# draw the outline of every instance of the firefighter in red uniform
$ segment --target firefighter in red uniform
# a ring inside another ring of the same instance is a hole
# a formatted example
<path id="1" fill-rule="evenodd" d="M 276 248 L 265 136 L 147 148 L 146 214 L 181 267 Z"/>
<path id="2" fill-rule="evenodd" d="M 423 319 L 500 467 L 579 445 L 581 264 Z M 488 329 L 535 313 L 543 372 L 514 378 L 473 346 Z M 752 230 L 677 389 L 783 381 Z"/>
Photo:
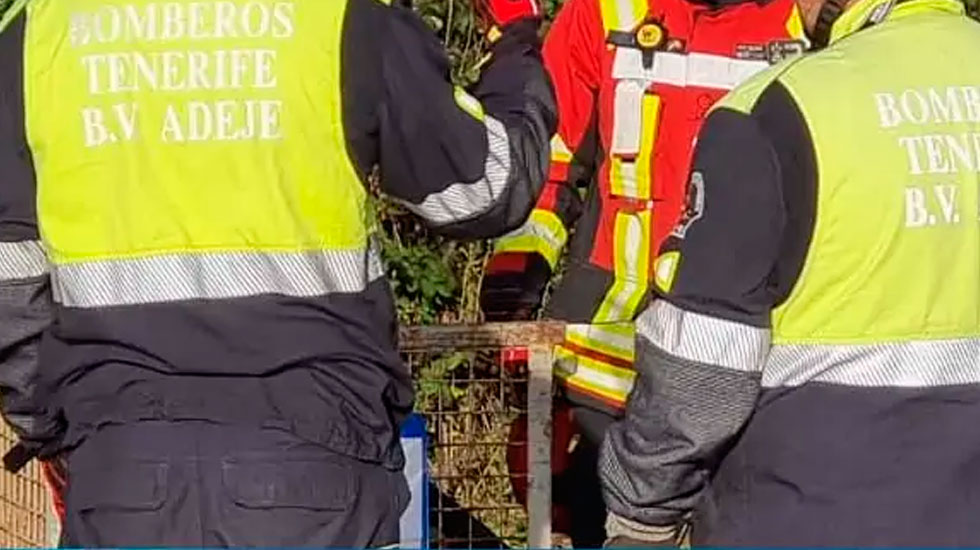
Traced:
<path id="1" fill-rule="evenodd" d="M 599 546 L 604 540 L 602 499 L 595 472 L 596 452 L 608 425 L 621 411 L 634 380 L 632 322 L 649 298 L 650 282 L 660 273 L 672 273 L 668 265 L 654 265 L 655 251 L 677 224 L 686 204 L 697 205 L 697 188 L 686 203 L 688 174 L 695 137 L 710 107 L 740 82 L 770 65 L 802 52 L 806 46 L 801 18 L 792 0 L 567 0 L 545 41 L 545 60 L 556 87 L 560 117 L 558 134 L 554 135 L 549 183 L 525 225 L 496 242 L 482 290 L 481 305 L 489 321 L 526 319 L 532 317 L 567 245 L 570 250 L 562 275 L 543 316 L 570 322 L 565 343 L 556 349 L 556 374 L 573 406 L 578 437 L 573 440 L 570 471 L 556 473 L 556 505 L 569 508 L 571 535 L 577 546 Z"/>

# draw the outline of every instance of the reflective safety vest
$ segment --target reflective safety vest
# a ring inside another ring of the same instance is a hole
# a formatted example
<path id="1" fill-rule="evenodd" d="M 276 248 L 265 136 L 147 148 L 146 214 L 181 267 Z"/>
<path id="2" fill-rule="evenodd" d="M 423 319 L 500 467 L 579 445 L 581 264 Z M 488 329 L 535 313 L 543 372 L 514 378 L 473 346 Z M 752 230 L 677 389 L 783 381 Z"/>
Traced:
<path id="1" fill-rule="evenodd" d="M 575 185 L 575 163 L 589 163 L 592 159 L 580 159 L 590 124 L 595 124 L 600 153 L 593 177 L 595 186 L 581 219 L 576 223 L 574 254 L 546 314 L 576 324 L 568 329 L 566 343 L 557 349 L 556 374 L 575 398 L 614 412 L 622 409 L 634 381 L 633 321 L 648 294 L 655 251 L 682 214 L 694 138 L 710 106 L 738 84 L 784 58 L 801 53 L 806 46 L 799 12 L 792 1 L 754 2 L 724 2 L 716 9 L 685 0 L 597 0 L 564 5 L 571 13 L 558 17 L 544 51 L 558 91 L 561 121 L 558 133 L 552 141 L 551 187 L 547 188 L 526 225 L 496 242 L 495 253 L 538 253 L 554 268 L 569 238 L 570 225 L 561 211 L 561 186 Z M 600 70 L 597 81 L 580 82 L 594 77 L 574 63 Z M 578 273 L 579 264 L 596 271 L 603 277 Z"/>
<path id="2" fill-rule="evenodd" d="M 32 0 L 26 7 L 29 24 L 25 40 L 25 101 L 28 133 L 38 177 L 38 211 L 44 245 L 53 264 L 52 277 L 56 301 L 67 307 L 86 308 L 194 299 L 228 298 L 271 293 L 299 297 L 359 291 L 384 273 L 369 239 L 374 228 L 365 190 L 348 156 L 341 120 L 340 47 L 346 2 L 304 2 L 303 17 L 296 17 L 297 3 L 276 1 L 196 3 L 131 0 L 119 5 L 93 0 Z M 302 78 L 311 72 L 322 76 L 316 79 Z"/>
<path id="3" fill-rule="evenodd" d="M 966 17 L 956 26 L 944 15 L 964 13 L 958 0 L 912 0 L 895 5 L 887 21 L 903 24 L 870 29 L 851 42 L 845 39 L 866 25 L 870 14 L 889 4 L 880 0 L 863 0 L 844 14 L 833 29 L 831 53 L 806 59 L 751 82 L 721 104 L 730 109 L 747 111 L 774 77 L 785 86 L 801 108 L 814 141 L 819 178 L 815 227 L 801 276 L 786 302 L 772 313 L 772 348 L 764 373 L 764 387 L 794 386 L 811 380 L 863 386 L 923 386 L 980 382 L 980 188 L 980 64 L 932 63 L 935 52 L 921 46 L 920 38 L 941 34 L 980 47 L 980 31 Z M 895 70 L 895 64 L 869 61 L 896 58 L 916 70 L 911 73 Z M 849 64 L 874 69 L 857 73 L 845 71 Z M 847 86 L 827 86 L 846 77 Z M 905 46 L 900 52 L 890 50 L 897 44 Z"/>
<path id="4" fill-rule="evenodd" d="M 747 419 L 712 475 L 695 517 L 694 545 L 778 546 L 797 543 L 816 546 L 976 545 L 980 535 L 973 513 L 980 471 L 978 438 L 973 427 L 980 404 L 980 65 L 968 56 L 980 50 L 980 25 L 964 16 L 964 5 L 956 0 L 858 0 L 835 23 L 829 48 L 754 78 L 720 103 L 722 107 L 748 115 L 761 129 L 774 114 L 800 115 L 803 133 L 793 136 L 763 129 L 761 140 L 786 135 L 793 145 L 780 147 L 780 158 L 812 148 L 815 170 L 807 167 L 799 182 L 783 181 L 786 211 L 813 217 L 807 235 L 798 234 L 805 222 L 787 222 L 786 248 L 792 256 L 809 236 L 799 275 L 785 299 L 771 314 L 771 329 L 706 316 L 685 325 L 687 350 L 677 355 L 726 372 L 760 373 L 762 388 Z M 705 218 L 711 215 L 711 187 L 706 188 Z M 793 191 L 792 183 L 814 188 Z M 780 167 L 792 166 L 793 160 L 779 160 Z"/>

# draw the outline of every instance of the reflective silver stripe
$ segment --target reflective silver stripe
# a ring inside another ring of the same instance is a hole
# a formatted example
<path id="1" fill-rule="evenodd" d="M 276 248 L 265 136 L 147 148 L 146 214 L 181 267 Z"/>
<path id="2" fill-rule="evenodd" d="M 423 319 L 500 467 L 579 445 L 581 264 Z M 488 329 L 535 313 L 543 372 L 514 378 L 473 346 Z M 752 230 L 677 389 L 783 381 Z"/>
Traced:
<path id="1" fill-rule="evenodd" d="M 656 300 L 637 320 L 638 333 L 659 348 L 676 357 L 703 364 L 708 364 L 748 372 L 758 372 L 762 370 L 770 345 L 770 331 L 743 324 L 683 310 L 663 300 Z"/>
<path id="2" fill-rule="evenodd" d="M 232 252 L 172 255 L 69 264 L 55 266 L 53 279 L 55 300 L 66 306 L 83 308 L 165 302 L 196 299 L 217 299 L 269 294 L 275 294 L 304 297 L 364 291 L 368 283 L 384 275 L 383 266 L 374 248 L 366 250 L 288 252 Z"/>
<path id="3" fill-rule="evenodd" d="M 0 281 L 25 279 L 42 276 L 48 272 L 48 264 L 46 255 L 40 241 L 19 241 L 17 242 L 0 242 Z"/>
<path id="4" fill-rule="evenodd" d="M 871 387 L 907 387 L 911 388 L 980 383 L 980 337 L 966 339 L 928 340 L 860 345 L 806 344 L 773 346 L 763 376 L 762 384 L 766 387 L 796 386 L 809 382 L 823 382 L 850 386 Z"/>
<path id="5" fill-rule="evenodd" d="M 644 88 L 650 84 L 663 84 L 681 87 L 701 87 L 714 89 L 729 90 L 770 66 L 767 61 L 738 59 L 711 54 L 699 53 L 684 54 L 669 52 L 658 52 L 651 67 L 647 67 L 643 62 L 642 50 L 633 48 L 617 48 L 612 71 L 614 80 L 636 80 L 645 83 Z"/>
<path id="6" fill-rule="evenodd" d="M 504 124 L 486 115 L 484 120 L 488 139 L 488 149 L 483 176 L 477 181 L 470 183 L 456 183 L 439 192 L 431 194 L 420 204 L 401 201 L 408 209 L 436 225 L 440 225 L 467 220 L 488 211 L 502 195 L 506 188 L 511 171 L 510 141 Z"/>

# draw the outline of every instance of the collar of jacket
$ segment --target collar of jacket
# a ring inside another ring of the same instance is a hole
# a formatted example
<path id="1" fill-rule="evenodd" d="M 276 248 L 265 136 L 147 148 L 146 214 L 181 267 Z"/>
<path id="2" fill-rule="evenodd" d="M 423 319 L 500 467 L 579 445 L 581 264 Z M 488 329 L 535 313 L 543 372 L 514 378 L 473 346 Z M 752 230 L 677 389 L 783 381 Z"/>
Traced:
<path id="1" fill-rule="evenodd" d="M 895 0 L 858 0 L 849 6 L 836 22 L 831 30 L 830 45 L 862 29 L 876 10 Z M 961 0 L 904 0 L 895 4 L 884 19 L 888 21 L 898 20 L 910 16 L 927 13 L 946 13 L 956 15 L 965 15 L 965 6 Z"/>

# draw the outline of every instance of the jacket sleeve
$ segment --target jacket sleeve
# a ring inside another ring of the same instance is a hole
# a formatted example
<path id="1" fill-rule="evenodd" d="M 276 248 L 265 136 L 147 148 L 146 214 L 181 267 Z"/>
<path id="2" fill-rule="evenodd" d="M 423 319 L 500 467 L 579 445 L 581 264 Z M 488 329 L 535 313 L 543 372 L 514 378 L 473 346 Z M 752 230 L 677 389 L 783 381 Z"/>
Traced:
<path id="1" fill-rule="evenodd" d="M 554 84 L 559 115 L 558 130 L 552 138 L 549 176 L 543 192 L 527 220 L 517 229 L 495 241 L 493 254 L 488 265 L 484 282 L 485 294 L 500 295 L 521 294 L 510 300 L 516 304 L 539 304 L 545 288 L 567 244 L 571 230 L 583 210 L 579 189 L 590 184 L 595 172 L 598 146 L 596 97 L 600 80 L 600 55 L 604 47 L 604 32 L 596 0 L 571 0 L 564 5 L 549 32 L 544 45 L 544 62 Z"/>
<path id="2" fill-rule="evenodd" d="M 0 25 L 0 152 L 0 276 L 0 406 L 4 418 L 25 445 L 38 447 L 58 436 L 60 428 L 50 394 L 42 375 L 38 351 L 41 338 L 52 320 L 52 304 L 46 257 L 39 240 L 35 200 L 35 176 L 24 130 L 22 71 L 24 17 L 23 13 Z"/>
<path id="3" fill-rule="evenodd" d="M 568 234 L 581 212 L 582 206 L 577 187 L 588 185 L 594 175 L 597 152 L 597 96 L 600 79 L 600 56 L 604 46 L 604 34 L 597 2 L 593 0 L 572 0 L 565 4 L 549 31 L 544 47 L 545 65 L 554 84 L 559 115 L 558 130 L 552 138 L 549 174 L 545 190 L 527 222 L 518 230 L 498 240 L 495 245 L 495 252 L 531 252 L 540 254 L 553 270 L 568 239 Z"/>
<path id="4" fill-rule="evenodd" d="M 721 107 L 710 115 L 701 133 L 695 155 L 685 216 L 663 247 L 657 260 L 657 286 L 661 296 L 637 320 L 637 386 L 629 397 L 625 419 L 611 428 L 602 450 L 600 464 L 605 496 L 610 510 L 609 529 L 615 534 L 643 537 L 645 530 L 678 524 L 693 510 L 710 479 L 753 411 L 759 393 L 762 373 L 770 348 L 770 314 L 788 295 L 799 275 L 812 230 L 816 176 L 812 140 L 790 95 L 778 83 L 772 84 L 748 113 Z"/>
<path id="5" fill-rule="evenodd" d="M 419 18 L 407 10 L 388 8 L 381 57 L 384 92 L 379 114 L 379 157 L 382 190 L 428 222 L 435 232 L 458 238 L 486 238 L 502 234 L 522 224 L 539 196 L 546 177 L 550 135 L 554 132 L 556 118 L 553 91 L 540 59 L 539 21 L 525 20 L 507 26 L 491 48 L 491 56 L 477 85 L 469 93 L 450 84 L 449 62 L 441 44 Z"/>

